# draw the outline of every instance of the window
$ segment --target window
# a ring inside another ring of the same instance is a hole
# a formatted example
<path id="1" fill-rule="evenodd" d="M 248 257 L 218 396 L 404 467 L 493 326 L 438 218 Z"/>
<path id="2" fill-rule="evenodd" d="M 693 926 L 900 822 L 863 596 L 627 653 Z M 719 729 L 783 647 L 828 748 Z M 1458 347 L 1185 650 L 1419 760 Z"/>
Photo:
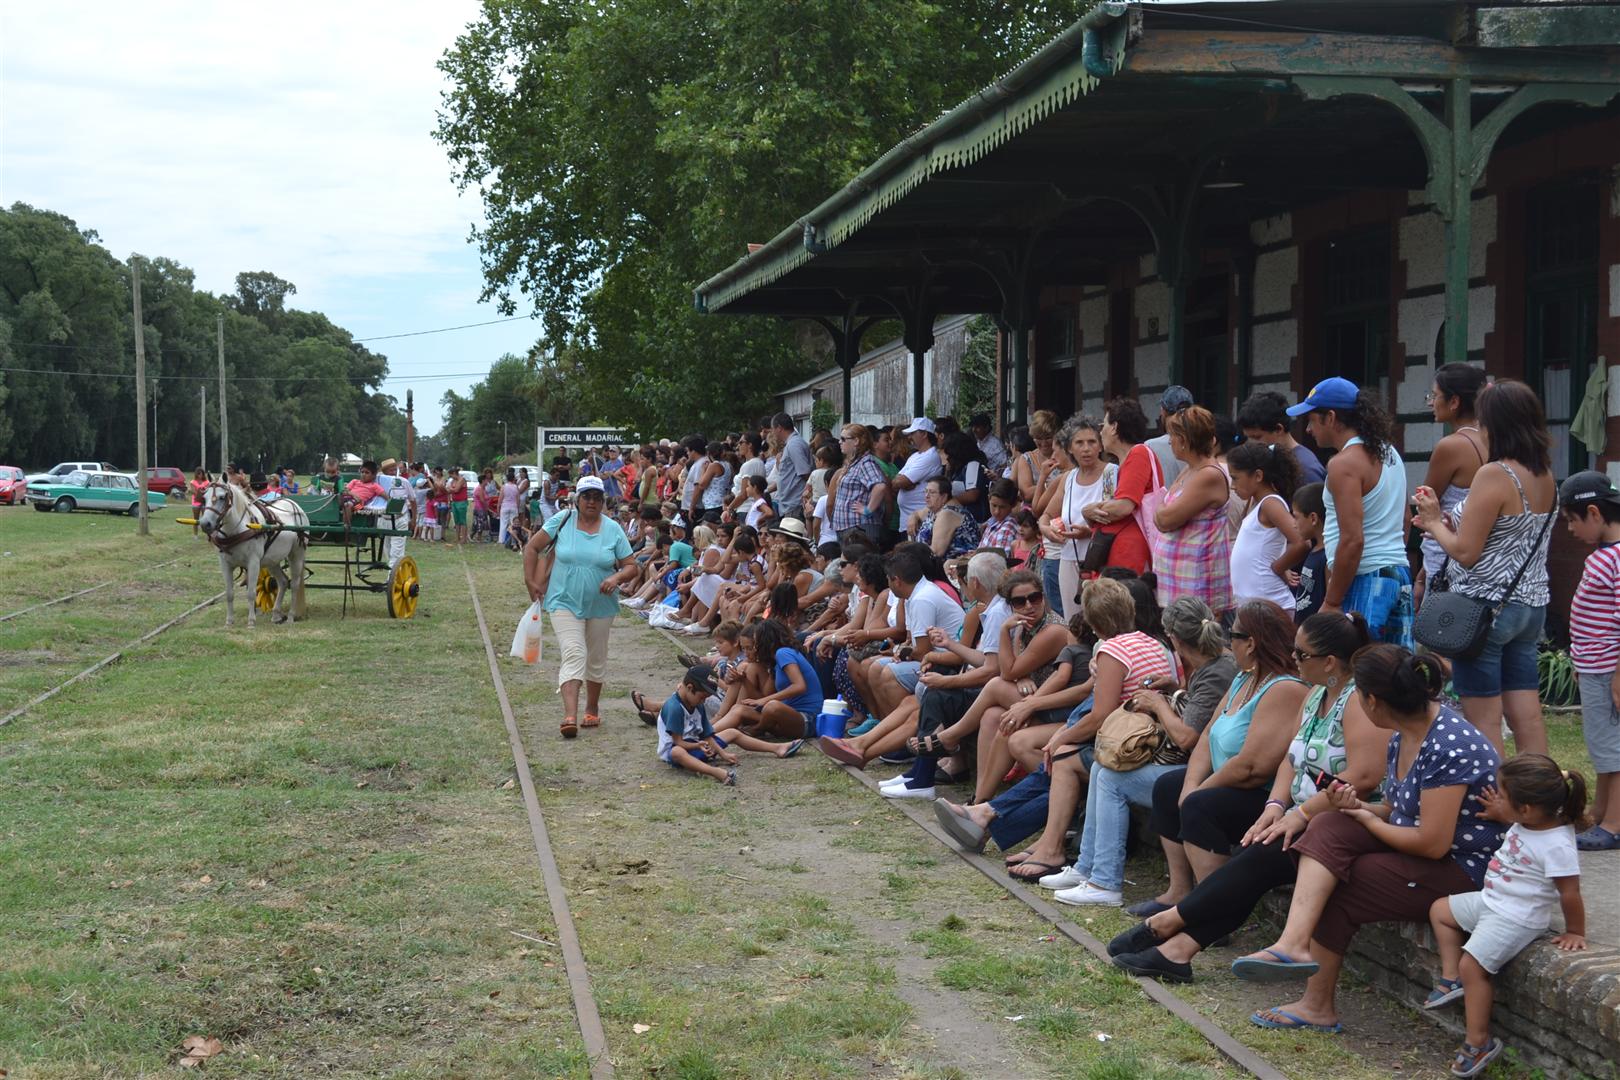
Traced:
<path id="1" fill-rule="evenodd" d="M 1596 356 L 1597 301 L 1599 285 L 1597 249 L 1600 197 L 1596 183 L 1584 182 L 1551 184 L 1528 195 L 1525 219 L 1526 309 L 1525 332 L 1526 381 L 1540 394 L 1547 413 L 1554 473 L 1560 477 L 1590 467 L 1593 459 L 1584 444 L 1570 436 L 1570 423 L 1578 406 Z"/>
<path id="2" fill-rule="evenodd" d="M 1324 262 L 1322 323 L 1323 327 L 1322 352 L 1325 374 L 1342 376 L 1363 387 L 1377 387 L 1386 397 L 1388 392 L 1388 353 L 1391 311 L 1389 294 L 1391 253 L 1389 228 L 1382 226 L 1329 241 Z"/>
<path id="3" fill-rule="evenodd" d="M 1037 357 L 1035 407 L 1051 410 L 1065 418 L 1076 409 L 1078 401 L 1076 345 L 1076 309 L 1069 305 L 1058 305 L 1043 312 L 1037 325 L 1036 338 Z"/>

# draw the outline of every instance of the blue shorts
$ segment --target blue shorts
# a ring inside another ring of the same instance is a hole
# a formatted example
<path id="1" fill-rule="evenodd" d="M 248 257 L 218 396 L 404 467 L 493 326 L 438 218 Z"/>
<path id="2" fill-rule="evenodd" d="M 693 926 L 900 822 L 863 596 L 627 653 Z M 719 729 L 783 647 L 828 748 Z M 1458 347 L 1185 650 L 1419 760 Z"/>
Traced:
<path id="1" fill-rule="evenodd" d="M 920 661 L 902 661 L 889 657 L 881 657 L 876 661 L 879 665 L 887 667 L 907 693 L 915 693 L 920 677 Z"/>
<path id="2" fill-rule="evenodd" d="M 695 749 L 686 751 L 690 756 L 703 763 L 708 763 L 710 759 L 706 751 Z M 722 749 L 726 748 L 729 744 L 721 737 L 717 735 L 711 737 L 716 745 Z M 673 744 L 670 751 L 671 756 L 663 759 L 674 768 L 681 769 L 681 765 L 672 760 Z"/>
<path id="3" fill-rule="evenodd" d="M 1372 641 L 1398 645 L 1410 651 L 1414 650 L 1413 626 L 1415 614 L 1411 571 L 1404 565 L 1384 568 L 1355 576 L 1341 606 L 1345 612 L 1360 612 L 1367 622 Z"/>
<path id="4" fill-rule="evenodd" d="M 1479 655 L 1471 659 L 1455 659 L 1452 664 L 1452 682 L 1458 697 L 1494 697 L 1506 691 L 1537 691 L 1540 684 L 1537 656 L 1537 647 L 1544 627 L 1546 608 L 1510 603 L 1503 606 L 1486 637 L 1486 644 Z"/>
<path id="5" fill-rule="evenodd" d="M 663 575 L 662 582 L 665 588 L 672 591 L 676 588 L 682 568 L 676 567 L 667 572 Z"/>

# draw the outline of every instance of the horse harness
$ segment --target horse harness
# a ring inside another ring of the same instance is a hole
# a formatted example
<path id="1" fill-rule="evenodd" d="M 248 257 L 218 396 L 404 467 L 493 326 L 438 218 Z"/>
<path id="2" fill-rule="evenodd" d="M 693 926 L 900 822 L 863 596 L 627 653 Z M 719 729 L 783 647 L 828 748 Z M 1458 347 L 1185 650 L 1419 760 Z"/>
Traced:
<path id="1" fill-rule="evenodd" d="M 219 527 L 209 534 L 209 541 L 222 553 L 251 539 L 262 539 L 266 550 L 283 529 L 280 519 L 269 510 L 269 503 L 257 498 L 248 503 L 243 515 L 244 523 L 250 522 L 260 525 L 258 529 L 245 528 L 233 536 L 223 536 L 224 514 L 216 512 Z M 215 482 L 208 489 L 218 488 L 222 490 L 230 508 L 234 509 L 234 494 L 227 484 Z"/>

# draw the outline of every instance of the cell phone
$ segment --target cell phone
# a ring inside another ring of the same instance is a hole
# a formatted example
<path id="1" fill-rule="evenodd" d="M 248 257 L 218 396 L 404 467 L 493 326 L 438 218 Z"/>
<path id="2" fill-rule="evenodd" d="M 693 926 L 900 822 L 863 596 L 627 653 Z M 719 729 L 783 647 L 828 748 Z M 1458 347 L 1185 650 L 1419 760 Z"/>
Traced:
<path id="1" fill-rule="evenodd" d="M 1318 791 L 1325 792 L 1335 783 L 1347 783 L 1340 777 L 1321 769 L 1315 769 L 1308 773 Z"/>

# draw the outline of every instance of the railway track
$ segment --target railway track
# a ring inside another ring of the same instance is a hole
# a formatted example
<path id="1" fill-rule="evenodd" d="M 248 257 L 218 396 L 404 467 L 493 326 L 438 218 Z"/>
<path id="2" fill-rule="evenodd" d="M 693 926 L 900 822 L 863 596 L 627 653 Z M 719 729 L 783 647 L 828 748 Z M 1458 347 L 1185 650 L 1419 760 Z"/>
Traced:
<path id="1" fill-rule="evenodd" d="M 591 1080 L 609 1080 L 614 1073 L 599 1012 L 566 893 L 534 787 L 527 754 L 499 668 L 498 659 L 481 606 L 471 568 L 462 555 L 462 562 L 479 630 L 508 736 L 520 789 L 564 961 L 576 1017 L 590 1067 Z"/>
<path id="2" fill-rule="evenodd" d="M 178 563 L 190 556 L 185 555 L 143 568 L 126 577 L 105 582 L 26 607 L 0 616 L 0 625 L 24 615 L 60 604 L 96 592 L 114 585 L 126 583 L 141 575 Z"/>
<path id="3" fill-rule="evenodd" d="M 225 592 L 221 590 L 120 647 L 115 651 L 83 669 L 64 681 L 39 694 L 0 717 L 0 726 L 4 726 L 73 686 L 92 677 L 102 670 L 120 660 L 131 651 L 151 641 L 197 612 L 223 598 Z"/>
<path id="4" fill-rule="evenodd" d="M 1006 874 L 1001 864 L 980 854 L 961 850 L 936 824 L 900 801 L 883 799 L 886 806 L 899 812 L 948 851 L 958 857 L 1054 927 L 1056 931 L 1106 964 L 1112 963 L 1103 942 L 1067 918 L 1064 913 Z M 1168 988 L 1154 980 L 1136 977 L 1135 981 L 1151 1000 L 1198 1032 L 1210 1045 L 1231 1062 L 1258 1080 L 1289 1080 L 1288 1075 L 1207 1018 Z M 849 766 L 839 765 L 847 774 L 877 795 L 880 782 L 862 771 Z M 661 634 L 679 650 L 687 650 L 691 644 L 661 630 Z"/>

